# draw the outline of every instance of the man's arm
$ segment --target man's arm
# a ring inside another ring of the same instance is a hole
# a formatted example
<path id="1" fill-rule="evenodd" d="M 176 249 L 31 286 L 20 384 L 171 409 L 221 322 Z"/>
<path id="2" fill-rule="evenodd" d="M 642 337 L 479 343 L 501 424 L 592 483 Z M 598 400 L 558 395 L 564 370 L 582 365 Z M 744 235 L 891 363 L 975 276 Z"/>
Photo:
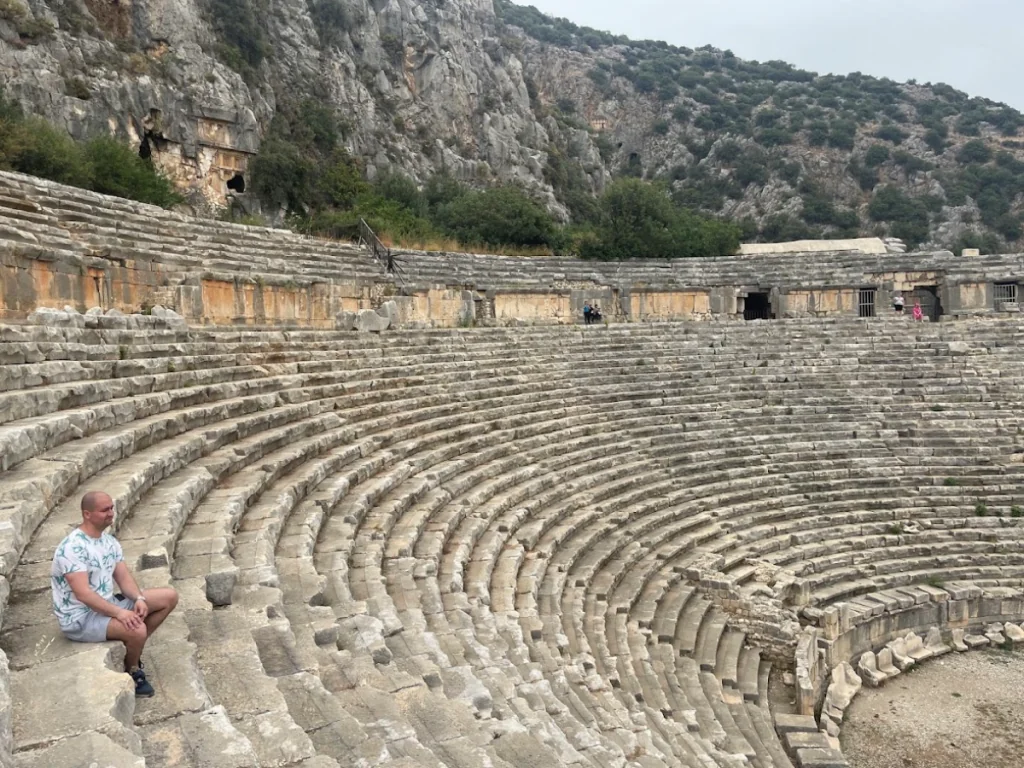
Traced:
<path id="1" fill-rule="evenodd" d="M 118 562 L 113 571 L 113 577 L 120 589 L 121 594 L 132 600 L 138 600 L 142 594 L 142 590 L 138 587 L 136 582 L 123 560 Z"/>
<path id="2" fill-rule="evenodd" d="M 142 591 L 138 586 L 134 578 L 123 560 L 116 564 L 113 574 L 114 579 L 124 596 L 135 601 L 135 608 L 134 613 L 141 618 L 145 618 L 148 614 L 149 608 Z"/>
<path id="3" fill-rule="evenodd" d="M 134 628 L 135 623 L 138 619 L 134 613 L 118 606 L 106 600 L 90 588 L 87 572 L 72 572 L 64 575 L 77 599 L 91 609 L 100 614 L 122 622 L 129 628 Z M 129 625 L 129 616 L 132 621 Z"/>

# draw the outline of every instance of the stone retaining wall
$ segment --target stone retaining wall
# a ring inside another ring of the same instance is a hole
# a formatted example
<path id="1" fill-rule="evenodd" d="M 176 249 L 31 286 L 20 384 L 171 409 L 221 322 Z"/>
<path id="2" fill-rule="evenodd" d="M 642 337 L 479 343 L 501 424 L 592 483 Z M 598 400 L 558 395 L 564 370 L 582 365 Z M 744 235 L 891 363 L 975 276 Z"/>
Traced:
<path id="1" fill-rule="evenodd" d="M 795 656 L 797 708 L 801 715 L 813 715 L 820 706 L 833 669 L 845 661 L 855 667 L 863 653 L 879 651 L 888 643 L 910 633 L 923 634 L 933 627 L 939 627 L 946 640 L 952 630 L 979 630 L 992 623 L 1021 622 L 1024 618 L 1024 591 L 1019 587 L 996 586 L 982 587 L 975 584 L 951 584 L 942 588 L 919 586 L 907 590 L 901 603 L 887 606 L 879 601 L 877 612 L 855 614 L 848 603 L 833 606 L 820 613 L 819 626 L 807 628 L 799 640 Z"/>

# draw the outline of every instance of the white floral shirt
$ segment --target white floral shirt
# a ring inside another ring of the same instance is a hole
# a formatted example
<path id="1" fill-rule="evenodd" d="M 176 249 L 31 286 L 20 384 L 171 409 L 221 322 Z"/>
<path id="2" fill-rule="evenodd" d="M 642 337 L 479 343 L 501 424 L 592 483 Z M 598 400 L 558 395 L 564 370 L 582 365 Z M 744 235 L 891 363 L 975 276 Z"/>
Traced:
<path id="1" fill-rule="evenodd" d="M 51 570 L 51 582 L 54 612 L 62 629 L 68 629 L 90 612 L 90 608 L 78 600 L 66 578 L 66 574 L 81 572 L 88 574 L 89 587 L 106 600 L 112 601 L 115 585 L 113 573 L 117 563 L 123 561 L 122 547 L 112 535 L 104 533 L 96 540 L 77 527 L 59 545 L 56 549 Z"/>

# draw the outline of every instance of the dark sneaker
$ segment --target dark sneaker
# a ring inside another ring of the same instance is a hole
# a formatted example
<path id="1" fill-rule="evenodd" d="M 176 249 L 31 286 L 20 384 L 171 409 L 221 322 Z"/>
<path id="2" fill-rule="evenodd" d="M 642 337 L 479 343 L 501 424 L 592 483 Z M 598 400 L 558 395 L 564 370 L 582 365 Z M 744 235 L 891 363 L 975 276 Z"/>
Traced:
<path id="1" fill-rule="evenodd" d="M 145 673 L 140 667 L 130 673 L 135 683 L 135 693 L 136 697 L 151 697 L 155 695 L 155 690 L 151 684 L 147 681 Z"/>

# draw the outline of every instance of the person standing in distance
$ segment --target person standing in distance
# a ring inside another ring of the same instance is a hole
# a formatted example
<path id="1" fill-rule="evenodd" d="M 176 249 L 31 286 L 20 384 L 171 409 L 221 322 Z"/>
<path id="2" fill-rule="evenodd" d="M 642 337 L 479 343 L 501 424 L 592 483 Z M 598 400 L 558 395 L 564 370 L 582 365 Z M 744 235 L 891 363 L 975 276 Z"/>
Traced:
<path id="1" fill-rule="evenodd" d="M 146 641 L 177 605 L 178 595 L 172 588 L 141 590 L 125 563 L 120 542 L 105 530 L 114 522 L 114 502 L 107 493 L 89 490 L 81 499 L 82 523 L 60 542 L 55 552 L 51 569 L 51 582 L 54 611 L 63 634 L 72 641 L 89 643 L 117 640 L 125 644 L 125 670 L 134 679 L 136 696 L 149 697 L 155 693 L 143 670 L 141 655 Z"/>

